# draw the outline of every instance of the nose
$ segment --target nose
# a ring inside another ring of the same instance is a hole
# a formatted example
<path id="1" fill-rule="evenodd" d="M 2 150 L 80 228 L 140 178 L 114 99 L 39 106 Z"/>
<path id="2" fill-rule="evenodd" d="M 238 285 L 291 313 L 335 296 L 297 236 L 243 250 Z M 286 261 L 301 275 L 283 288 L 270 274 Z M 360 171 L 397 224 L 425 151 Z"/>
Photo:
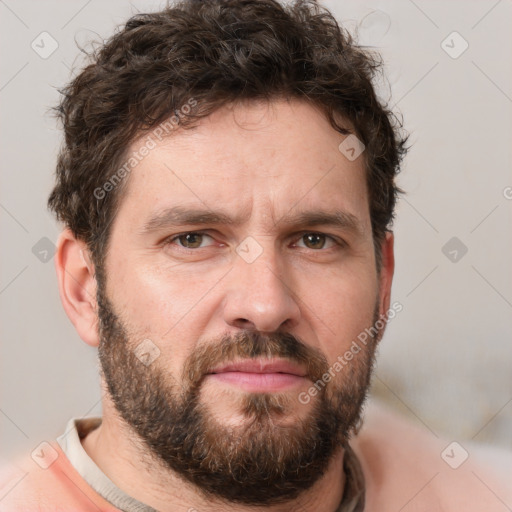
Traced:
<path id="1" fill-rule="evenodd" d="M 269 248 L 260 257 L 251 263 L 246 262 L 241 258 L 237 258 L 233 271 L 229 273 L 230 280 L 227 287 L 223 313 L 225 322 L 232 327 L 255 330 L 262 332 L 274 332 L 285 329 L 289 329 L 297 325 L 300 319 L 300 311 L 298 299 L 292 288 L 293 284 L 290 278 L 278 262 L 276 257 Z"/>

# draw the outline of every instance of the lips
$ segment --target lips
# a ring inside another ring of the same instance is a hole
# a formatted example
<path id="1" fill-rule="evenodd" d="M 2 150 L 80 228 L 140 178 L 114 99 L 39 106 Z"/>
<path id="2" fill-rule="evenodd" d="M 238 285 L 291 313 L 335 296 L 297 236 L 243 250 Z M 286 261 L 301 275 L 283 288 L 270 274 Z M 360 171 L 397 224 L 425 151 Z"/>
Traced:
<path id="1" fill-rule="evenodd" d="M 213 374 L 217 374 L 233 372 L 238 372 L 262 374 L 288 374 L 300 377 L 306 377 L 306 372 L 299 366 L 289 361 L 285 360 L 253 359 L 230 362 L 226 364 L 216 367 L 208 373 Z"/>
<path id="2" fill-rule="evenodd" d="M 230 362 L 216 367 L 206 376 L 206 380 L 217 384 L 231 387 L 248 392 L 257 393 L 273 393 L 297 391 L 299 388 L 304 386 L 304 380 L 306 373 L 300 366 L 289 361 L 280 359 L 257 358 L 259 359 L 249 359 Z"/>

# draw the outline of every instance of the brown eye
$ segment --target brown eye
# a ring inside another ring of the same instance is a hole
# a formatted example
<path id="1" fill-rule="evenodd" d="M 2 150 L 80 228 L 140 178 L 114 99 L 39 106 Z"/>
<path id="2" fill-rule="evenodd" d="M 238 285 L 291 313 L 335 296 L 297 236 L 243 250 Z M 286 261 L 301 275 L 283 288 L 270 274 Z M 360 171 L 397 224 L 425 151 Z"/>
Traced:
<path id="1" fill-rule="evenodd" d="M 319 233 L 308 233 L 302 236 L 301 240 L 303 240 L 306 247 L 312 249 L 323 249 L 325 245 L 327 237 L 326 235 Z"/>
<path id="2" fill-rule="evenodd" d="M 201 245 L 205 236 L 207 236 L 200 233 L 187 233 L 174 238 L 177 239 L 182 247 L 190 249 L 199 248 Z"/>

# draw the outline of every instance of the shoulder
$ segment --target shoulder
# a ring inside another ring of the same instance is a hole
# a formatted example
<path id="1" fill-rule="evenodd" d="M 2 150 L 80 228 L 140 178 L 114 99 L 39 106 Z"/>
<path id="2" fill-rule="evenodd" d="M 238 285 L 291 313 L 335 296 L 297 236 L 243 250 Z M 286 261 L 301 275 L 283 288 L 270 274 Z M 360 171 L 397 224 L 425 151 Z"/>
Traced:
<path id="1" fill-rule="evenodd" d="M 377 403 L 370 403 L 367 409 L 363 429 L 350 443 L 360 458 L 367 484 L 367 510 L 383 512 L 390 511 L 474 511 L 500 512 L 512 508 L 512 490 L 503 473 L 506 462 L 498 466 L 484 463 L 481 449 L 470 443 L 458 442 L 439 437 L 427 428 L 411 422 Z M 508 458 L 512 466 L 512 455 L 499 451 L 499 455 L 493 459 L 503 462 Z"/>
<path id="2" fill-rule="evenodd" d="M 82 478 L 72 466 L 57 442 L 42 443 L 31 453 L 19 458 L 16 462 L 0 468 L 0 511 L 4 512 L 19 511 L 32 511 L 57 512 L 73 510 L 77 512 L 98 510 L 112 512 L 117 510 L 97 494 Z"/>

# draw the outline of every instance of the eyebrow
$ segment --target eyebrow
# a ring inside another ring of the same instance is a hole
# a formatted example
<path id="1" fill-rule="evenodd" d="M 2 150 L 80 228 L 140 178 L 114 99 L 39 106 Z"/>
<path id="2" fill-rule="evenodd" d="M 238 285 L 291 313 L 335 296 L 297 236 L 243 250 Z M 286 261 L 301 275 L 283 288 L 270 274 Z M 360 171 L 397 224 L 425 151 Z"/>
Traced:
<path id="1" fill-rule="evenodd" d="M 222 224 L 227 225 L 238 225 L 244 222 L 247 218 L 233 218 L 226 213 L 219 211 L 215 211 L 205 209 L 189 208 L 185 208 L 181 206 L 176 206 L 171 208 L 167 208 L 153 215 L 144 225 L 142 229 L 142 233 L 149 233 L 160 230 L 165 228 L 186 225 L 218 225 Z"/>
<path id="2" fill-rule="evenodd" d="M 249 215 L 231 216 L 225 212 L 194 208 L 187 208 L 180 206 L 175 206 L 156 213 L 142 226 L 141 234 L 148 234 L 173 227 L 189 225 L 199 226 L 212 225 L 221 225 L 236 226 L 248 221 Z M 363 226 L 356 216 L 348 212 L 340 210 L 328 211 L 315 211 L 308 211 L 290 212 L 277 220 L 275 226 L 281 225 L 287 227 L 310 227 L 322 225 L 335 227 L 361 234 L 364 232 Z"/>
<path id="3" fill-rule="evenodd" d="M 356 216 L 348 212 L 340 210 L 332 211 L 306 211 L 294 213 L 290 213 L 279 219 L 276 224 L 283 224 L 287 226 L 306 226 L 310 227 L 322 225 L 335 227 L 361 234 L 364 232 L 362 224 Z"/>

